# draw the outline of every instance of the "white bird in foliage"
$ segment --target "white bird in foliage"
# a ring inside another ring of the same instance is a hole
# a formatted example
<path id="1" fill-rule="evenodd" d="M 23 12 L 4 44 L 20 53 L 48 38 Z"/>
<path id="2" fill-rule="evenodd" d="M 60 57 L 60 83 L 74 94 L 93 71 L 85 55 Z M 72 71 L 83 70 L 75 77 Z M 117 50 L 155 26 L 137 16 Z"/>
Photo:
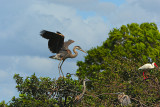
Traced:
<path id="1" fill-rule="evenodd" d="M 148 78 L 145 73 L 147 71 L 145 70 L 150 70 L 155 68 L 155 66 L 158 68 L 157 64 L 154 62 L 151 64 L 149 63 L 145 64 L 138 69 L 139 70 L 144 70 L 143 74 L 144 80 L 147 78 Z"/>

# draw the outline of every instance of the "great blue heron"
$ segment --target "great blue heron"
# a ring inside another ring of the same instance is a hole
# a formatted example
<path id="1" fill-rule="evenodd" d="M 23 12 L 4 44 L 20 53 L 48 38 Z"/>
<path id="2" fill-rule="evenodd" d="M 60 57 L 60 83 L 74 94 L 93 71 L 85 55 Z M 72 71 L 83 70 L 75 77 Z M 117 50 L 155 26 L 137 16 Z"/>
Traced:
<path id="1" fill-rule="evenodd" d="M 44 30 L 43 29 L 40 33 L 40 35 L 44 38 L 49 40 L 48 43 L 48 47 L 52 53 L 56 53 L 57 54 L 49 57 L 50 58 L 60 60 L 60 62 L 58 66 L 60 76 L 61 76 L 60 72 L 60 70 L 63 76 L 64 76 L 62 71 L 61 68 L 62 65 L 65 60 L 65 59 L 70 58 L 75 58 L 78 54 L 79 53 L 75 50 L 77 49 L 83 52 L 84 52 L 86 51 L 82 50 L 80 46 L 76 46 L 73 48 L 73 52 L 76 54 L 72 54 L 72 53 L 68 48 L 69 45 L 74 42 L 73 40 L 69 40 L 64 42 L 64 34 L 63 36 L 60 32 L 56 32 L 56 33 Z"/>
<path id="2" fill-rule="evenodd" d="M 84 95 L 86 90 L 86 85 L 84 84 L 88 81 L 91 81 L 89 79 L 85 78 L 83 81 L 83 92 L 79 95 L 76 96 L 73 102 L 74 104 L 75 102 L 75 104 L 80 102 Z"/>
<path id="3" fill-rule="evenodd" d="M 124 92 L 119 92 L 114 94 L 118 94 L 118 99 L 122 106 L 126 106 L 132 103 L 131 102 L 131 101 L 128 95 L 125 95 Z"/>

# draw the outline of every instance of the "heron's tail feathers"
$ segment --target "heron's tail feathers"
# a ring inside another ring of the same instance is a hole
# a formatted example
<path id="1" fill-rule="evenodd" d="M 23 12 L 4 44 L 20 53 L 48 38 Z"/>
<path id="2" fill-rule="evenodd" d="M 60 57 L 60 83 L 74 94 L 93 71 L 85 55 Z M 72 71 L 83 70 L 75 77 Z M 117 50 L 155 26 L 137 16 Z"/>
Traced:
<path id="1" fill-rule="evenodd" d="M 51 56 L 48 58 L 60 60 L 62 59 L 57 55 L 52 55 L 54 56 Z"/>

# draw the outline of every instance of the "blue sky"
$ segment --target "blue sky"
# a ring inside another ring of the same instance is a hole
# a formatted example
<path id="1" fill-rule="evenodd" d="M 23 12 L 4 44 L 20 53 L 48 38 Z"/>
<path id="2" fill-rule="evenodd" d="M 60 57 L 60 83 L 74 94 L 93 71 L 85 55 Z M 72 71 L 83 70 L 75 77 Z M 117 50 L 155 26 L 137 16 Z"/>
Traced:
<path id="1" fill-rule="evenodd" d="M 25 1 L 19 0 L 1 0 L 0 3 L 0 40 L 0 50 L 1 48 L 0 57 L 0 94 L 0 101 L 4 100 L 9 101 L 14 96 L 18 97 L 18 93 L 15 87 L 16 85 L 13 79 L 14 74 L 17 73 L 24 77 L 24 78 L 31 75 L 35 72 L 38 77 L 42 76 L 47 77 L 56 78 L 59 76 L 58 71 L 58 61 L 47 58 L 52 55 L 47 46 L 47 40 L 40 37 L 40 31 L 44 29 L 52 31 L 59 31 L 65 35 L 65 40 L 72 39 L 75 41 L 69 48 L 72 49 L 74 46 L 79 45 L 86 51 L 98 45 L 102 45 L 103 41 L 107 39 L 109 31 L 115 27 L 119 27 L 124 24 L 133 23 L 154 22 L 160 27 L 160 1 L 158 0 L 44 0 L 29 0 Z M 64 62 L 63 67 L 63 71 L 65 75 L 68 72 L 75 73 L 77 68 L 76 63 L 79 60 L 84 60 L 85 53 L 79 52 L 79 56 L 74 59 L 69 59 Z"/>

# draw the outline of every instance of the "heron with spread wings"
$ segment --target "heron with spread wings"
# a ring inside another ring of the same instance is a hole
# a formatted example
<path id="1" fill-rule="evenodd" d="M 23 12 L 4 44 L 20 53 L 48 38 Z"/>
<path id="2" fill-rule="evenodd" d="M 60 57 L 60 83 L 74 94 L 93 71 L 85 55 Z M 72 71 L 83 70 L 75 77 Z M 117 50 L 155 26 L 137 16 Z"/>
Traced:
<path id="1" fill-rule="evenodd" d="M 82 50 L 80 46 L 74 46 L 73 50 L 74 54 L 72 54 L 72 53 L 68 48 L 69 45 L 74 42 L 73 40 L 69 40 L 64 42 L 64 35 L 59 32 L 52 32 L 44 30 L 43 29 L 40 33 L 40 35 L 44 38 L 49 40 L 48 43 L 48 47 L 52 53 L 56 53 L 57 54 L 49 57 L 50 58 L 60 60 L 60 62 L 58 66 L 60 76 L 61 76 L 60 71 L 64 77 L 61 67 L 64 61 L 68 58 L 75 58 L 78 54 L 79 53 L 75 50 L 77 49 L 81 51 L 87 53 L 83 50 Z"/>

